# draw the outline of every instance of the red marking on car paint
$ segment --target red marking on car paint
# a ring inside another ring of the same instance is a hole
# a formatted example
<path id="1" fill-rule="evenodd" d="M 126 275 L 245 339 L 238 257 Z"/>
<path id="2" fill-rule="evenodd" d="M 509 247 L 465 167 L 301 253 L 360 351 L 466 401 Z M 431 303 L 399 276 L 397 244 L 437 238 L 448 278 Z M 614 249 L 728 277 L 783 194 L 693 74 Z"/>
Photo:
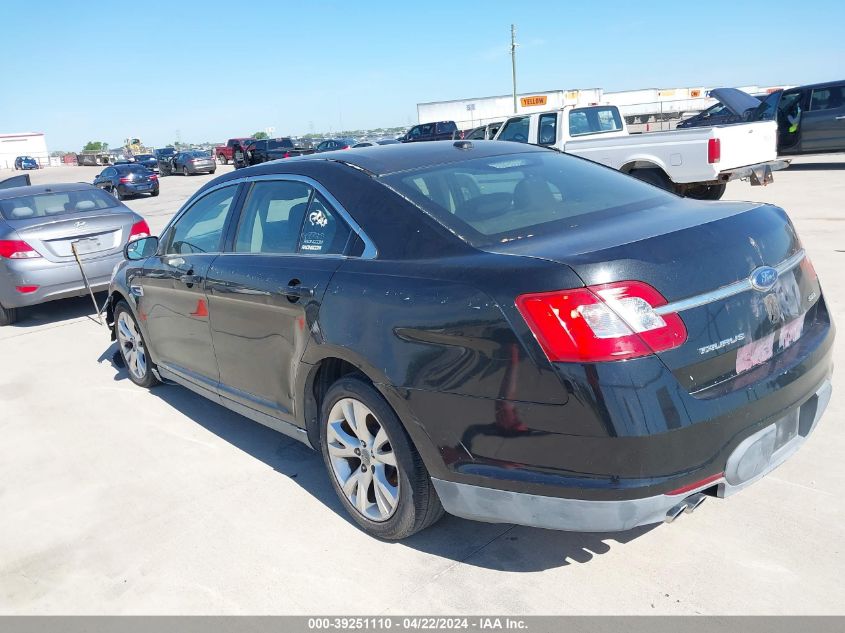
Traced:
<path id="1" fill-rule="evenodd" d="M 206 302 L 204 299 L 198 299 L 196 309 L 194 312 L 190 313 L 190 316 L 201 318 L 204 317 L 208 317 L 208 312 Z"/>
<path id="2" fill-rule="evenodd" d="M 724 472 L 720 472 L 698 481 L 666 493 L 664 495 L 671 496 L 680 495 L 716 482 L 724 477 Z"/>
<path id="3" fill-rule="evenodd" d="M 140 313 L 140 318 L 142 321 L 146 321 L 148 317 L 148 315 L 145 311 L 141 310 Z"/>
<path id="4" fill-rule="evenodd" d="M 304 330 L 304 317 L 298 317 L 297 319 L 297 323 L 301 331 Z"/>

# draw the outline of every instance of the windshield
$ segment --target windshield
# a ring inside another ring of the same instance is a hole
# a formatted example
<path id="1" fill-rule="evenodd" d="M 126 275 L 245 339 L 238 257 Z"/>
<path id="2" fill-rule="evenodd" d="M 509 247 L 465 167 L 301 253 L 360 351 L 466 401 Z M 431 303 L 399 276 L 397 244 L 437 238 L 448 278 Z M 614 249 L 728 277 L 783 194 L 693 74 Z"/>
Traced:
<path id="1" fill-rule="evenodd" d="M 18 197 L 0 200 L 0 212 L 6 220 L 22 220 L 104 209 L 117 206 L 115 198 L 104 193 L 97 189 L 87 189 L 78 191 L 55 192 Z"/>
<path id="2" fill-rule="evenodd" d="M 557 229 L 565 230 L 589 223 L 602 222 L 637 208 L 665 203 L 669 194 L 621 173 L 575 157 L 553 152 L 530 152 L 472 160 L 393 174 L 383 177 L 384 182 L 412 200 L 445 226 L 477 247 L 529 237 Z"/>

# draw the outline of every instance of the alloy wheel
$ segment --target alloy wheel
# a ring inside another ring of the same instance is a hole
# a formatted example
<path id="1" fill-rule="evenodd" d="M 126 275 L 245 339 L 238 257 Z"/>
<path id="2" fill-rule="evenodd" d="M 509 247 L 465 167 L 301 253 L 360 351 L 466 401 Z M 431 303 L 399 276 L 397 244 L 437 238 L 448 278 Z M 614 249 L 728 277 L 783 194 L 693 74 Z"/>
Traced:
<path id="1" fill-rule="evenodd" d="M 147 357 L 143 339 L 134 321 L 127 312 L 121 312 L 118 318 L 117 327 L 117 334 L 121 352 L 127 367 L 134 377 L 140 381 L 144 379 L 147 373 Z"/>
<path id="2" fill-rule="evenodd" d="M 327 419 L 326 438 L 332 473 L 350 505 L 361 515 L 367 519 L 378 522 L 386 521 L 395 513 L 399 500 L 399 477 L 396 456 L 387 433 L 374 414 L 366 405 L 354 398 L 342 398 L 332 408 Z"/>

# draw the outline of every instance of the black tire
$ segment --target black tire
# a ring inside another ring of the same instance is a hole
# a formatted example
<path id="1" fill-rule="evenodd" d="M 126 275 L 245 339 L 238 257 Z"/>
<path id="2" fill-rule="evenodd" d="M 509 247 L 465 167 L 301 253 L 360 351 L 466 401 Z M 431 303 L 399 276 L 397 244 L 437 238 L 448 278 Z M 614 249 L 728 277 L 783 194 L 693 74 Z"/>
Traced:
<path id="1" fill-rule="evenodd" d="M 131 381 L 140 387 L 151 388 L 160 383 L 153 370 L 155 366 L 146 351 L 146 344 L 137 321 L 128 304 L 124 301 L 119 301 L 116 305 L 114 311 L 114 329 L 115 337 L 118 342 L 120 352 L 127 370 L 128 375 Z M 141 376 L 136 375 L 130 367 L 130 362 L 121 340 L 121 336 L 118 330 L 121 315 L 126 315 L 132 322 L 144 351 L 146 359 L 145 366 L 146 369 Z"/>
<path id="2" fill-rule="evenodd" d="M 213 169 L 209 172 L 211 175 L 215 174 L 216 170 L 217 169 Z"/>
<path id="3" fill-rule="evenodd" d="M 218 155 L 217 160 L 218 158 L 218 163 L 224 165 L 228 164 L 228 160 L 226 156 L 221 154 L 222 155 Z"/>
<path id="4" fill-rule="evenodd" d="M 112 187 L 111 193 L 118 201 L 122 201 L 125 197 L 121 192 L 119 188 L 120 187 Z"/>
<path id="5" fill-rule="evenodd" d="M 16 308 L 7 308 L 0 305 L 0 326 L 5 326 L 10 325 L 14 323 L 18 320 L 18 312 Z"/>
<path id="6" fill-rule="evenodd" d="M 722 183 L 717 185 L 701 185 L 689 190 L 686 195 L 691 198 L 702 200 L 709 200 L 713 201 L 721 199 L 726 190 L 726 183 Z"/>
<path id="7" fill-rule="evenodd" d="M 187 177 L 188 176 L 190 175 L 188 170 L 187 166 L 183 166 L 182 171 L 182 175 Z"/>
<path id="8" fill-rule="evenodd" d="M 320 419 L 320 447 L 329 478 L 336 493 L 350 516 L 366 532 L 375 537 L 388 540 L 400 540 L 429 527 L 442 517 L 444 511 L 432 483 L 428 471 L 395 412 L 377 390 L 362 378 L 348 375 L 334 383 L 326 394 L 322 404 Z M 328 448 L 327 421 L 332 408 L 341 400 L 348 398 L 358 400 L 371 410 L 379 424 L 387 434 L 390 447 L 396 458 L 396 474 L 398 478 L 398 502 L 392 515 L 384 521 L 370 520 L 358 511 L 346 497 L 334 472 Z"/>
<path id="9" fill-rule="evenodd" d="M 649 168 L 644 169 L 637 169 L 630 172 L 630 175 L 638 179 L 667 191 L 674 192 L 674 185 L 665 173 L 661 169 Z"/>
<path id="10" fill-rule="evenodd" d="M 151 197 L 156 197 L 158 196 L 160 192 L 159 190 L 156 190 L 151 193 Z"/>

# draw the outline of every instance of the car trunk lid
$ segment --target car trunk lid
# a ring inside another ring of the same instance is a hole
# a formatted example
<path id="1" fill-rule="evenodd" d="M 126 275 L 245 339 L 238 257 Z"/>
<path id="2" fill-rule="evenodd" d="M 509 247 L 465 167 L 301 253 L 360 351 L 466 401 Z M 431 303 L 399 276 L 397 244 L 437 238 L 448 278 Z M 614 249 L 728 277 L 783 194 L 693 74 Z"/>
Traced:
<path id="1" fill-rule="evenodd" d="M 635 280 L 653 286 L 668 302 L 668 306 L 657 309 L 658 314 L 679 314 L 688 334 L 684 344 L 657 354 L 688 391 L 695 393 L 749 372 L 787 349 L 825 315 L 818 314 L 819 285 L 786 212 L 774 206 L 745 203 L 701 203 L 669 197 L 661 206 L 633 210 L 609 223 L 596 222 L 572 226 L 565 231 L 488 247 L 490 251 L 548 259 L 570 266 L 588 286 Z M 752 279 L 765 282 L 759 290 L 752 287 Z M 778 271 L 775 280 L 765 266 Z"/>
<path id="2" fill-rule="evenodd" d="M 50 262 L 66 262 L 74 260 L 73 243 L 77 243 L 77 251 L 81 259 L 89 259 L 106 256 L 119 252 L 129 236 L 134 220 L 133 214 L 127 210 L 126 212 L 117 212 L 89 214 L 70 214 L 53 218 L 43 217 L 36 220 L 6 220 L 21 238 Z"/>

